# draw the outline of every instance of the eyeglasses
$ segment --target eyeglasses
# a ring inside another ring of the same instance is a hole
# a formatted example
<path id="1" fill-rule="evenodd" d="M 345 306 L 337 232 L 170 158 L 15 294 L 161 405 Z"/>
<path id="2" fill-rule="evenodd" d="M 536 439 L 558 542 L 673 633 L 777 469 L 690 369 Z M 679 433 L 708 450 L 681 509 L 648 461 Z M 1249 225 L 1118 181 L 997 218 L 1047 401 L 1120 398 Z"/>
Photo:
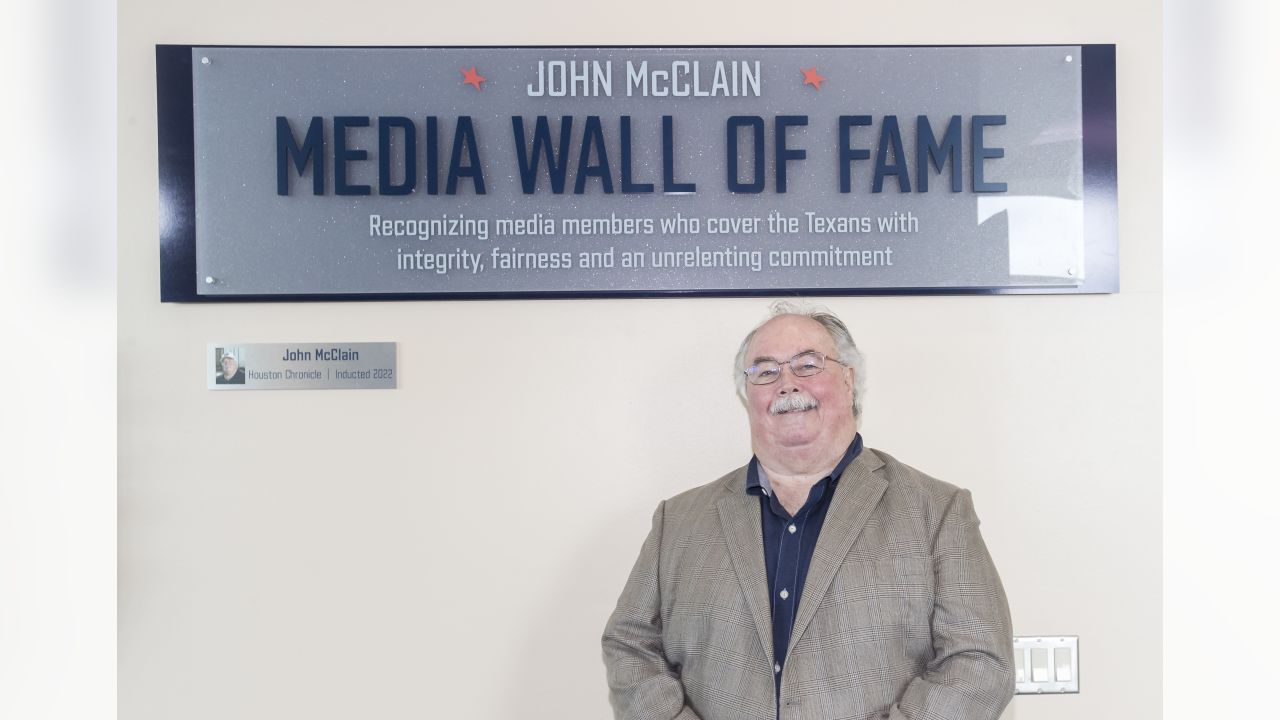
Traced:
<path id="1" fill-rule="evenodd" d="M 777 381 L 782 375 L 782 368 L 783 364 L 789 365 L 793 375 L 797 377 L 808 377 L 821 373 L 824 369 L 827 358 L 824 354 L 812 351 L 807 351 L 795 355 L 784 363 L 770 358 L 762 359 L 743 371 L 749 383 L 756 385 L 766 385 Z M 835 358 L 828 358 L 846 368 L 846 364 Z"/>

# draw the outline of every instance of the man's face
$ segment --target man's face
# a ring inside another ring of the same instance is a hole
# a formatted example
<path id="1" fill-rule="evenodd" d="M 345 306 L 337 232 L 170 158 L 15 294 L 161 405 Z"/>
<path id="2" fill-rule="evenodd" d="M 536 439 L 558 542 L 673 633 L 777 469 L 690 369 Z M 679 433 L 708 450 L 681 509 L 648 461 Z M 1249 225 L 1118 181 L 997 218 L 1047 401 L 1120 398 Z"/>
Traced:
<path id="1" fill-rule="evenodd" d="M 766 462 L 777 462 L 789 452 L 811 452 L 820 458 L 844 451 L 856 431 L 852 408 L 854 380 L 853 371 L 835 361 L 838 356 L 833 341 L 824 327 L 809 318 L 797 316 L 781 316 L 768 322 L 757 331 L 747 350 L 745 361 L 748 367 L 758 359 L 771 358 L 783 364 L 781 377 L 770 385 L 746 385 L 747 407 L 754 451 Z M 828 357 L 823 372 L 807 377 L 796 377 L 787 363 L 790 358 L 805 351 L 816 351 Z M 802 398 L 812 398 L 811 409 L 786 412 L 770 411 L 778 399 L 794 400 L 796 393 Z"/>
<path id="2" fill-rule="evenodd" d="M 233 377 L 236 373 L 238 368 L 238 364 L 235 358 L 230 355 L 223 355 L 221 362 L 224 377 L 229 378 Z"/>

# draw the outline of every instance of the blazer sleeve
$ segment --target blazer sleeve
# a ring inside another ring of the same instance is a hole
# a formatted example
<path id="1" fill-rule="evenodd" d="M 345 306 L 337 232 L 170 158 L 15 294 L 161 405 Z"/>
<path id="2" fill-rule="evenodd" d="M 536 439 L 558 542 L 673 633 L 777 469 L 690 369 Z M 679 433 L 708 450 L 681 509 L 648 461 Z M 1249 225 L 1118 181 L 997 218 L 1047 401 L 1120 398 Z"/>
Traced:
<path id="1" fill-rule="evenodd" d="M 618 720 L 700 720 L 685 703 L 685 697 L 678 671 L 667 662 L 663 647 L 659 572 L 665 502 L 660 503 L 653 517 L 653 525 L 603 634 L 603 653 L 614 716 Z"/>
<path id="2" fill-rule="evenodd" d="M 958 490 L 952 497 L 936 535 L 932 554 L 935 579 L 935 599 L 932 623 L 934 657 L 923 674 L 911 681 L 899 702 L 890 708 L 889 720 L 997 720 L 1014 693 L 1012 630 L 1006 595 L 979 531 L 979 523 L 968 490 Z"/>

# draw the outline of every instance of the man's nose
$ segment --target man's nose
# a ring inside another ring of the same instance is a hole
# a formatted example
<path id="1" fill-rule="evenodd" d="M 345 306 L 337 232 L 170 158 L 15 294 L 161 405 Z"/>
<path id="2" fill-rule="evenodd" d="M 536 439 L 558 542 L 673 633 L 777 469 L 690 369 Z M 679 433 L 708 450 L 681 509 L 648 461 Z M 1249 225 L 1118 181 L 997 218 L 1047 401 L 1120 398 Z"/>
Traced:
<path id="1" fill-rule="evenodd" d="M 798 383 L 798 379 L 788 365 L 783 365 L 778 383 L 778 391 L 779 395 L 783 395 L 799 391 Z"/>

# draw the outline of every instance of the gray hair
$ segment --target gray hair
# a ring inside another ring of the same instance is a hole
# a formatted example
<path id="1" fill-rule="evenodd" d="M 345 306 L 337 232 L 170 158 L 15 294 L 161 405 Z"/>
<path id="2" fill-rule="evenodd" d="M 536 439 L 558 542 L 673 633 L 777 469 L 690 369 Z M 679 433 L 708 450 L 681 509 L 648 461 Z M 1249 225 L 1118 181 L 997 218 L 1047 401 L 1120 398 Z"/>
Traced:
<path id="1" fill-rule="evenodd" d="M 854 370 L 853 414 L 855 419 L 860 419 L 866 382 L 865 359 L 857 347 L 846 325 L 827 308 L 797 300 L 779 300 L 770 305 L 770 316 L 752 329 L 743 340 L 735 357 L 734 378 L 739 398 L 746 403 L 746 377 L 744 371 L 748 348 L 759 329 L 772 320 L 782 316 L 797 316 L 811 319 L 824 327 L 834 343 L 838 360 Z"/>

